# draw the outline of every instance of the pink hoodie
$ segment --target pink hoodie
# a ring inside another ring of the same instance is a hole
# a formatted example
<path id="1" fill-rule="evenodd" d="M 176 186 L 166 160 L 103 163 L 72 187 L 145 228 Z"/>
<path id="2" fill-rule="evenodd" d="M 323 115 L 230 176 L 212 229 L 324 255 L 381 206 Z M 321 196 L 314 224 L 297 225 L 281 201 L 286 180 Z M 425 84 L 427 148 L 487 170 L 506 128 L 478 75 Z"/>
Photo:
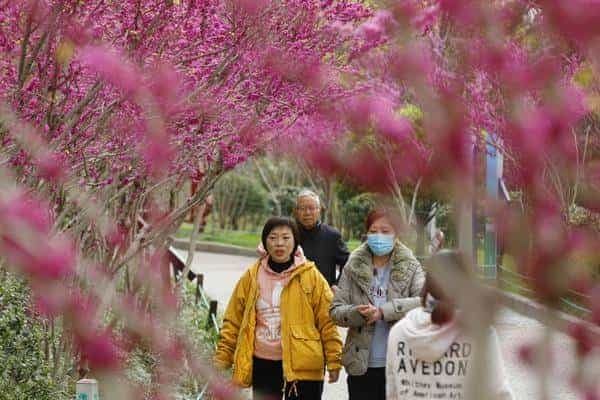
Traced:
<path id="1" fill-rule="evenodd" d="M 258 280 L 259 296 L 257 300 L 256 307 L 255 348 L 254 355 L 259 358 L 271 360 L 282 360 L 281 333 L 281 322 L 280 305 L 281 293 L 289 281 L 294 270 L 299 266 L 305 263 L 306 259 L 300 246 L 294 255 L 294 262 L 291 267 L 280 273 L 274 272 L 268 265 L 268 255 L 264 255 L 261 260 L 261 264 L 258 271 Z"/>

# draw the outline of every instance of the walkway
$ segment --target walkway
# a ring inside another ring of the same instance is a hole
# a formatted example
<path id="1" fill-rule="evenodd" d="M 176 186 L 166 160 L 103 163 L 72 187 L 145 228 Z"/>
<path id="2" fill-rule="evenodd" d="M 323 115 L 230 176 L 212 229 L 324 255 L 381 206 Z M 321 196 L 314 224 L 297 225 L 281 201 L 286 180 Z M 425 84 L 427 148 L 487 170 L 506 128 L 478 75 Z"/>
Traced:
<path id="1" fill-rule="evenodd" d="M 521 363 L 517 356 L 519 345 L 533 342 L 543 334 L 543 327 L 538 322 L 522 316 L 509 310 L 503 310 L 498 316 L 496 324 L 500 339 L 504 359 L 509 381 L 514 391 L 516 400 L 530 400 L 539 398 L 538 380 L 533 372 Z M 194 272 L 203 273 L 206 291 L 214 299 L 218 300 L 218 313 L 222 314 L 235 284 L 245 270 L 255 259 L 244 257 L 199 252 L 195 255 L 192 268 Z M 571 339 L 557 332 L 553 337 L 552 349 L 553 359 L 552 377 L 550 381 L 550 399 L 563 400 L 577 399 L 576 393 L 568 384 L 570 374 L 574 367 L 575 362 L 571 350 L 573 343 Z M 347 399 L 345 373 L 337 383 L 325 386 L 324 400 L 338 400 Z M 179 254 L 185 255 L 185 251 Z"/>

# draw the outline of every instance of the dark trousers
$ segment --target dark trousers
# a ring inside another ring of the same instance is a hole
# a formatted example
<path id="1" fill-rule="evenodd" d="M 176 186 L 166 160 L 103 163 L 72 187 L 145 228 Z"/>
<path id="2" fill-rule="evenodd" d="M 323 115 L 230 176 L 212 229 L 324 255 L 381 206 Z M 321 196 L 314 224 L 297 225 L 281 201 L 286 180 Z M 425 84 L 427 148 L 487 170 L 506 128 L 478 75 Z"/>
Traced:
<path id="1" fill-rule="evenodd" d="M 275 361 L 262 359 L 255 357 L 253 359 L 253 385 L 253 400 L 281 400 L 283 396 L 284 382 L 282 361 Z M 300 380 L 298 381 L 285 383 L 285 400 L 320 400 L 323 389 L 323 381 L 306 381 Z"/>
<path id="2" fill-rule="evenodd" d="M 349 400 L 386 400 L 386 382 L 385 367 L 380 368 L 368 368 L 366 373 L 363 375 L 348 375 L 347 379 L 349 398 Z"/>

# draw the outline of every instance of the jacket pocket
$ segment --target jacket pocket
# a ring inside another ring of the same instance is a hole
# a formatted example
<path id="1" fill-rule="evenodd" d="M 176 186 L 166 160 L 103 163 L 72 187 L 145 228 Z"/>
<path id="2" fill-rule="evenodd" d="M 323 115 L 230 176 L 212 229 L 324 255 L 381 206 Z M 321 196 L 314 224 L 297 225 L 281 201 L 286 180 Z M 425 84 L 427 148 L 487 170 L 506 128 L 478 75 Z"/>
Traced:
<path id="1" fill-rule="evenodd" d="M 320 336 L 315 327 L 307 324 L 296 324 L 291 326 L 291 361 L 292 369 L 297 371 L 320 370 L 324 369 L 324 358 L 323 347 Z"/>
<path id="2" fill-rule="evenodd" d="M 300 277 L 300 284 L 303 290 L 306 295 L 310 295 L 312 292 L 314 287 L 314 283 L 310 276 L 306 273 L 303 273 Z"/>
<path id="3" fill-rule="evenodd" d="M 348 334 L 342 355 L 342 364 L 349 375 L 362 375 L 366 372 L 368 364 L 368 350 L 367 350 L 359 345 L 369 338 L 363 335 L 368 335 L 365 326 L 361 328 L 362 333 L 357 333 L 358 329 L 352 328 L 348 330 Z"/>
<path id="4" fill-rule="evenodd" d="M 365 362 L 364 355 L 365 352 L 353 346 L 342 353 L 342 364 L 346 370 L 348 375 L 362 375 L 366 372 L 368 365 L 368 361 Z"/>

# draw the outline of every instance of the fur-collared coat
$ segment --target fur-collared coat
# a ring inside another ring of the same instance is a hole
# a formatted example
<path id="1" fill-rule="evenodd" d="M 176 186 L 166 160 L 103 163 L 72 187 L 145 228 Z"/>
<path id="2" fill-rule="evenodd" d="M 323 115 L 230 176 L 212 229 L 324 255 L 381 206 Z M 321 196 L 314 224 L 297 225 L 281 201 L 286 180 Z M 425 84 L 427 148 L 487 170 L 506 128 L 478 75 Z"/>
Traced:
<path id="1" fill-rule="evenodd" d="M 372 282 L 373 273 L 372 254 L 366 242 L 352 252 L 340 278 L 330 309 L 330 315 L 337 325 L 349 328 L 342 356 L 342 363 L 349 375 L 362 375 L 367 371 L 374 325 L 366 325 L 366 320 L 357 310 L 358 305 L 373 304 L 373 300 L 369 294 Z M 391 268 L 387 294 L 387 302 L 380 307 L 383 315 L 383 319 L 391 325 L 402 318 L 410 310 L 420 305 L 420 294 L 425 282 L 425 274 L 420 264 L 409 249 L 397 239 L 391 255 Z"/>

